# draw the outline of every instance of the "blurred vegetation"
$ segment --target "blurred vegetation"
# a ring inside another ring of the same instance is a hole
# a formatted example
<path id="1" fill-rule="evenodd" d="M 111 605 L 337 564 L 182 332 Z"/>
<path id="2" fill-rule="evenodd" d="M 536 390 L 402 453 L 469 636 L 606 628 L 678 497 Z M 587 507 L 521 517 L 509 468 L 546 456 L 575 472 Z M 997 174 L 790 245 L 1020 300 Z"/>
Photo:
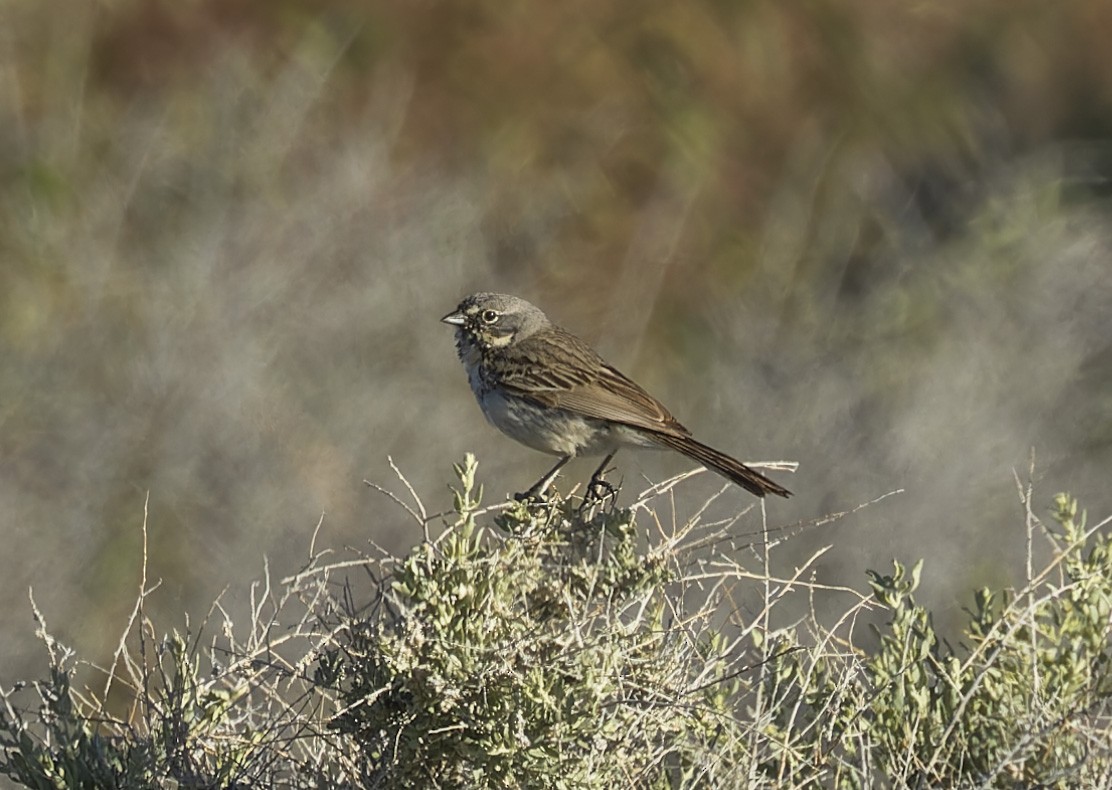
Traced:
<path id="1" fill-rule="evenodd" d="M 500 491 L 518 490 L 545 462 L 493 433 L 478 417 L 438 318 L 465 293 L 483 287 L 527 295 L 652 389 L 692 428 L 745 458 L 800 460 L 793 513 L 800 521 L 906 487 L 897 516 L 878 508 L 846 526 L 816 571 L 830 584 L 891 556 L 924 556 L 937 572 L 924 596 L 948 627 L 961 628 L 957 591 L 987 582 L 1006 587 L 1024 546 L 998 540 L 1012 517 L 1010 472 L 1037 446 L 1049 487 L 1074 491 L 1108 510 L 1112 435 L 1112 240 L 1108 220 L 1112 78 L 1106 59 L 1112 11 L 1102 0 L 890 4 L 866 0 L 634 2 L 319 3 L 314 0 L 8 1 L 0 10 L 0 505 L 10 550 L 0 563 L 0 662 L 5 676 L 26 675 L 37 663 L 20 604 L 30 585 L 62 636 L 104 658 L 115 647 L 109 627 L 130 609 L 143 494 L 150 491 L 152 566 L 166 583 L 162 617 L 200 609 L 265 551 L 279 567 L 295 567 L 305 535 L 325 512 L 324 538 L 333 546 L 375 540 L 400 552 L 416 539 L 408 523 L 376 520 L 360 480 L 381 477 L 387 454 L 399 458 L 420 491 L 443 490 L 430 459 L 482 447 Z M 627 479 L 671 475 L 676 460 L 620 456 Z M 814 546 L 793 544 L 802 562 Z"/>
<path id="2" fill-rule="evenodd" d="M 23 787 L 468 787 L 645 788 L 1104 787 L 1112 780 L 1112 641 L 1112 554 L 1107 537 L 1067 494 L 1056 497 L 1050 525 L 1033 516 L 1031 486 L 1026 489 L 1027 583 L 1019 589 L 981 590 L 966 617 L 961 647 L 939 640 L 930 613 L 913 599 L 924 567 L 896 564 L 891 576 L 870 571 L 872 596 L 814 582 L 814 560 L 783 573 L 778 555 L 792 536 L 757 509 L 725 522 L 708 522 L 702 509 L 683 521 L 669 521 L 667 488 L 690 485 L 674 479 L 643 494 L 631 510 L 555 495 L 546 503 L 483 507 L 473 456 L 456 468 L 455 513 L 435 528 L 420 500 L 399 497 L 426 534 L 407 555 L 332 559 L 315 549 L 302 571 L 279 582 L 268 577 L 252 586 L 252 619 L 236 623 L 217 607 L 215 621 L 189 633 L 164 632 L 144 614 L 151 590 L 142 594 L 110 668 L 95 671 L 52 637 L 38 614 L 50 672 L 30 687 L 4 691 L 0 708 L 0 772 Z M 793 598 L 811 601 L 809 616 L 785 626 L 774 625 Z M 812 602 L 819 596 L 837 601 L 839 615 L 831 628 L 818 621 Z M 884 613 L 870 647 L 858 622 L 871 610 Z M 113 713 L 104 702 L 111 689 L 132 699 L 125 715 Z M 1033 564 L 1032 546 L 1045 540 L 1053 554 L 1045 568 Z M 78 674 L 99 687 L 76 687 Z"/>

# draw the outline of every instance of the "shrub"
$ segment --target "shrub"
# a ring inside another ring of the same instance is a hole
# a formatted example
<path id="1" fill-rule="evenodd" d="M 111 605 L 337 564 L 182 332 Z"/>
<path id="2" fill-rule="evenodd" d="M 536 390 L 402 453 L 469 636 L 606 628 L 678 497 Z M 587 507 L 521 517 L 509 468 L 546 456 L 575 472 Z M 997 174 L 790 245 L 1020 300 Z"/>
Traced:
<path id="1" fill-rule="evenodd" d="M 814 582 L 811 561 L 783 576 L 774 572 L 773 545 L 786 538 L 762 519 L 759 541 L 746 545 L 735 523 L 704 524 L 702 510 L 675 527 L 659 517 L 658 486 L 626 508 L 556 496 L 544 504 L 505 503 L 483 509 L 472 457 L 458 467 L 454 514 L 435 536 L 421 504 L 410 511 L 427 532 L 407 555 L 325 562 L 328 552 L 314 553 L 305 569 L 273 586 L 267 576 L 251 588 L 251 621 L 239 629 L 217 604 L 223 627 L 204 645 L 191 628 L 161 636 L 144 614 L 145 587 L 113 665 L 101 671 L 82 662 L 50 636 L 36 608 L 49 661 L 45 681 L 4 691 L 0 714 L 0 772 L 19 785 L 36 788 L 257 787 L 647 787 L 1092 787 L 1112 785 L 1109 709 L 1112 558 L 1104 522 L 1090 528 L 1073 498 L 1055 499 L 1053 527 L 1043 529 L 1028 507 L 1028 547 L 1042 528 L 1053 555 L 1020 591 L 977 591 L 962 644 L 953 648 L 937 635 L 930 613 L 913 600 L 924 569 L 896 562 L 890 575 L 870 572 L 870 595 Z M 806 604 L 818 594 L 845 601 L 835 622 L 821 623 Z M 74 686 L 79 675 L 104 681 L 102 691 Z M 369 587 L 344 576 L 353 569 L 366 571 Z M 801 602 L 807 615 L 790 619 L 782 615 Z M 872 618 L 870 639 L 857 626 L 865 614 Z M 739 603 L 745 595 L 759 604 L 751 612 Z"/>

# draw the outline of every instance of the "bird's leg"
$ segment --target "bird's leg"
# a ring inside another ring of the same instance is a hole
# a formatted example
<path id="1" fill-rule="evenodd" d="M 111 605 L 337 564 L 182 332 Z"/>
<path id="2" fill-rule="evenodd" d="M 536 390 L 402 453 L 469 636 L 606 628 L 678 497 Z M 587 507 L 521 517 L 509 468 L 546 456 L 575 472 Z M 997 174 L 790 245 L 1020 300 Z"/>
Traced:
<path id="1" fill-rule="evenodd" d="M 616 454 L 616 450 L 607 455 L 599 466 L 592 475 L 586 493 L 585 501 L 592 500 L 601 501 L 610 496 L 615 496 L 617 492 L 614 486 L 604 479 L 607 467 Z M 599 492 L 601 488 L 602 493 Z"/>
<path id="2" fill-rule="evenodd" d="M 519 501 L 531 499 L 540 499 L 551 484 L 559 471 L 566 463 L 570 461 L 572 456 L 564 456 L 539 480 L 524 493 L 515 495 L 515 499 Z"/>

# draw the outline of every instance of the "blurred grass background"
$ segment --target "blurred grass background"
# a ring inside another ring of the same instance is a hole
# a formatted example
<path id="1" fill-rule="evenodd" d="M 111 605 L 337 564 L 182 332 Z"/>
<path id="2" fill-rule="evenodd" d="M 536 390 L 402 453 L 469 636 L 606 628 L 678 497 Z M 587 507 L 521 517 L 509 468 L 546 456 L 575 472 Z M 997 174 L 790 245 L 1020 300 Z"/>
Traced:
<path id="1" fill-rule="evenodd" d="M 0 561 L 0 681 L 33 674 L 42 661 L 25 596 L 30 585 L 54 633 L 92 655 L 109 655 L 136 597 L 143 499 L 150 491 L 151 577 L 163 579 L 164 621 L 201 616 L 223 589 L 236 607 L 267 556 L 278 574 L 297 568 L 323 512 L 322 544 L 404 548 L 419 539 L 411 524 L 360 481 L 391 482 L 390 454 L 433 510 L 447 507 L 450 463 L 475 450 L 490 501 L 527 486 L 551 461 L 502 438 L 482 421 L 440 317 L 471 290 L 503 290 L 530 298 L 658 395 L 698 435 L 747 460 L 799 460 L 800 472 L 783 480 L 798 496 L 771 509 L 774 524 L 807 520 L 903 487 L 907 492 L 834 527 L 796 540 L 798 554 L 834 542 L 820 569 L 829 581 L 864 587 L 864 568 L 926 556 L 927 606 L 956 613 L 973 586 L 1004 583 L 1023 556 L 1022 514 L 1012 477 L 1035 447 L 1042 499 L 1066 488 L 1103 513 L 1112 505 L 1112 231 L 1109 220 L 1112 6 L 1102 0 L 890 4 L 871 0 L 628 2 L 321 3 L 314 0 L 8 0 L 0 9 L 0 499 L 6 548 Z M 629 490 L 685 468 L 678 456 L 628 453 L 617 458 Z M 719 487 L 708 475 L 681 491 L 689 509 Z M 718 506 L 726 513 L 749 503 L 734 490 Z M 590 472 L 585 461 L 568 467 L 568 483 Z"/>

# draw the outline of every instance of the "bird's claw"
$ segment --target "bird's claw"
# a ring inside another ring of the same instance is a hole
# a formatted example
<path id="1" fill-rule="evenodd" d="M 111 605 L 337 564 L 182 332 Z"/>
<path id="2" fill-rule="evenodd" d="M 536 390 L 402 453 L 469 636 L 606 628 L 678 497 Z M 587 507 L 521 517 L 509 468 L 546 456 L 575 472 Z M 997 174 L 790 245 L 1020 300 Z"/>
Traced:
<path id="1" fill-rule="evenodd" d="M 618 492 L 618 488 L 600 476 L 598 477 L 593 477 L 589 483 L 585 499 L 601 502 L 610 497 L 616 497 Z"/>
<path id="2" fill-rule="evenodd" d="M 538 491 L 534 489 L 530 489 L 524 492 L 512 494 L 513 500 L 528 507 L 532 507 L 546 505 L 550 504 L 550 497 L 547 491 Z"/>
<path id="3" fill-rule="evenodd" d="M 604 503 L 608 500 L 615 502 L 621 486 L 615 486 L 603 478 L 601 474 L 595 474 L 589 482 L 583 500 L 579 508 L 579 513 L 581 514 Z"/>

